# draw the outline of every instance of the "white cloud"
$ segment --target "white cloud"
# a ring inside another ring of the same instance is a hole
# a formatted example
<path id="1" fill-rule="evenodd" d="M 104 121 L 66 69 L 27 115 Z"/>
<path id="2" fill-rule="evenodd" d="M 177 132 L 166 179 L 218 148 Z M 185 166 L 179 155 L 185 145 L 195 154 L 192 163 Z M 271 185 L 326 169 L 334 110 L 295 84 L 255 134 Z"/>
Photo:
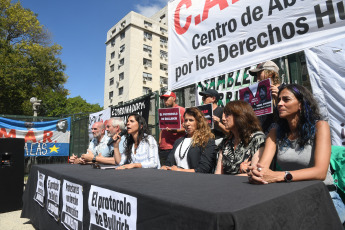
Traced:
<path id="1" fill-rule="evenodd" d="M 154 4 L 148 5 L 141 5 L 139 4 L 135 5 L 135 8 L 138 13 L 143 15 L 147 17 L 150 17 L 156 13 L 160 10 L 167 5 L 168 1 L 169 0 L 157 0 Z"/>

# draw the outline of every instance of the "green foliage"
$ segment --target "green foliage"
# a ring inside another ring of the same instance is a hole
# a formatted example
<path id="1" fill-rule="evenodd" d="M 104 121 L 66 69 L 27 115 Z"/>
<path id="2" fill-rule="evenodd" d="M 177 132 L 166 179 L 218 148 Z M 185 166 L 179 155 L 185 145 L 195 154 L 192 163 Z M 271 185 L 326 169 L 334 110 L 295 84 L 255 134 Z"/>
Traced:
<path id="1" fill-rule="evenodd" d="M 97 112 L 103 110 L 103 108 L 98 104 L 91 104 L 87 103 L 84 99 L 79 96 L 71 98 L 69 98 L 67 99 L 66 108 L 66 114 L 86 113 L 92 113 Z"/>
<path id="2" fill-rule="evenodd" d="M 59 57 L 61 53 L 62 47 L 56 44 L 50 45 L 48 33 L 40 23 L 35 15 L 31 10 L 23 8 L 19 2 L 13 3 L 9 0 L 0 0 L 0 107 L 0 114 L 29 115 L 33 115 L 32 105 L 29 101 L 31 97 L 35 97 L 43 101 L 38 112 L 38 116 L 57 116 L 65 114 L 96 112 L 103 109 L 97 104 L 89 104 L 80 97 L 69 98 L 67 100 L 68 90 L 63 87 L 67 80 L 67 76 L 64 74 L 65 66 Z"/>
<path id="3" fill-rule="evenodd" d="M 67 77 L 64 73 L 65 67 L 59 57 L 62 47 L 56 44 L 48 46 L 48 36 L 42 25 L 41 26 L 36 16 L 32 11 L 23 8 L 19 2 L 13 3 L 9 0 L 0 0 L 0 83 L 1 87 L 0 96 L 0 113 L 5 114 L 32 115 L 32 106 L 29 100 L 32 96 L 44 100 L 39 112 L 40 116 L 55 116 L 62 112 L 66 103 L 68 92 L 63 86 L 67 82 Z"/>

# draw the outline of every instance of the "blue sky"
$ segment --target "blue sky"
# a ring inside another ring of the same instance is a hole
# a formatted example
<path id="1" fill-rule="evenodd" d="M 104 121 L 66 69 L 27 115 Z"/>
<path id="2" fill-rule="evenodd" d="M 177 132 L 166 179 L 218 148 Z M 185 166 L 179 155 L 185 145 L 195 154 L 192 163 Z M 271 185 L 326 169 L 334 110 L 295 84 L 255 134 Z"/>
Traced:
<path id="1" fill-rule="evenodd" d="M 168 0 L 127 0 L 123 1 L 117 0 L 20 0 L 23 7 L 31 10 L 38 15 L 39 22 L 47 28 L 51 35 L 51 41 L 62 46 L 62 53 L 60 57 L 66 66 L 65 74 L 69 77 L 66 86 L 70 93 L 69 97 L 81 96 L 85 100 L 90 103 L 97 103 L 103 106 L 105 65 L 105 53 L 106 49 L 105 44 L 107 31 L 128 13 L 134 11 L 149 17 L 165 6 Z"/>

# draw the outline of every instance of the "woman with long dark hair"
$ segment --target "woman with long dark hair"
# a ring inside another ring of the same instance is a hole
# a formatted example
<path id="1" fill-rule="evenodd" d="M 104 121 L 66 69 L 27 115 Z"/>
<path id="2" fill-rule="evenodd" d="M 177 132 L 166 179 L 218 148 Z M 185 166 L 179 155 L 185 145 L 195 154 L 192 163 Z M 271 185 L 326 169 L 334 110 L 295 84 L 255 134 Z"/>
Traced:
<path id="1" fill-rule="evenodd" d="M 262 152 L 264 148 L 265 137 L 260 126 L 260 123 L 255 114 L 251 106 L 247 102 L 241 101 L 232 101 L 227 103 L 223 112 L 223 122 L 226 129 L 230 131 L 230 135 L 223 139 L 223 140 L 219 146 L 218 161 L 215 174 L 233 174 L 231 175 L 245 173 L 249 164 L 256 164 L 260 151 Z"/>
<path id="2" fill-rule="evenodd" d="M 148 131 L 147 124 L 145 120 L 141 115 L 133 113 L 128 116 L 127 125 L 127 133 L 125 143 L 125 149 L 123 153 L 119 153 L 119 143 L 121 138 L 119 137 L 114 147 L 114 156 L 116 164 L 121 165 L 117 169 L 145 168 L 159 168 L 160 164 L 158 154 L 158 146 L 156 140 L 150 135 L 148 135 Z"/>
<path id="3" fill-rule="evenodd" d="M 185 109 L 184 117 L 184 121 L 183 125 L 185 129 L 187 134 L 175 141 L 173 148 L 170 152 L 167 159 L 166 164 L 161 169 L 165 170 L 182 171 L 189 172 L 208 173 L 212 173 L 214 169 L 216 162 L 216 156 L 214 135 L 211 130 L 203 114 L 199 109 L 194 107 Z"/>
<path id="4" fill-rule="evenodd" d="M 309 180 L 323 180 L 329 191 L 342 222 L 345 222 L 345 207 L 341 199 L 337 193 L 330 170 L 331 143 L 330 128 L 327 122 L 322 120 L 317 103 L 313 96 L 305 87 L 295 84 L 283 86 L 279 91 L 277 108 L 279 115 L 278 126 L 271 130 L 267 138 L 265 148 L 257 166 L 249 167 L 248 174 L 249 182 L 257 184 L 265 184 L 279 182 L 285 182 Z M 279 171 L 273 171 L 268 168 L 274 158 L 276 153 L 276 166 Z"/>

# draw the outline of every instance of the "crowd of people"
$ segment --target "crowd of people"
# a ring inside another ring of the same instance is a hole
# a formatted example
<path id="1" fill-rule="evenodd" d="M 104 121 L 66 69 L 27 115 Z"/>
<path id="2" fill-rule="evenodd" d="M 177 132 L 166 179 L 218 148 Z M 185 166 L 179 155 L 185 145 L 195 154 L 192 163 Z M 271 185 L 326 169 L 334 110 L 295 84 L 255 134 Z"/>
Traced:
<path id="1" fill-rule="evenodd" d="M 74 155 L 70 158 L 70 162 L 75 164 L 98 163 L 119 165 L 116 169 L 146 168 L 197 173 L 206 173 L 240 175 L 247 176 L 250 183 L 257 184 L 311 180 L 322 180 L 327 187 L 341 221 L 345 223 L 345 206 L 338 194 L 330 170 L 331 143 L 330 128 L 327 122 L 323 120 L 316 101 L 311 93 L 305 87 L 296 84 L 284 85 L 279 82 L 279 67 L 273 61 L 268 61 L 249 71 L 259 81 L 271 78 L 272 84 L 268 93 L 265 89 L 260 89 L 260 98 L 266 103 L 267 93 L 271 94 L 274 110 L 273 114 L 256 116 L 252 106 L 245 100 L 231 101 L 226 104 L 224 109 L 218 106 L 219 95 L 216 90 L 210 89 L 199 93 L 202 98 L 203 104 L 212 104 L 214 128 L 211 129 L 203 113 L 195 107 L 185 109 L 176 103 L 176 95 L 169 91 L 160 96 L 166 107 L 180 109 L 182 129 L 161 129 L 158 142 L 148 133 L 147 124 L 144 118 L 137 114 L 129 114 L 126 126 L 120 118 L 111 118 L 106 126 L 101 122 L 93 123 L 92 130 L 93 138 L 86 153 L 79 158 Z"/>

